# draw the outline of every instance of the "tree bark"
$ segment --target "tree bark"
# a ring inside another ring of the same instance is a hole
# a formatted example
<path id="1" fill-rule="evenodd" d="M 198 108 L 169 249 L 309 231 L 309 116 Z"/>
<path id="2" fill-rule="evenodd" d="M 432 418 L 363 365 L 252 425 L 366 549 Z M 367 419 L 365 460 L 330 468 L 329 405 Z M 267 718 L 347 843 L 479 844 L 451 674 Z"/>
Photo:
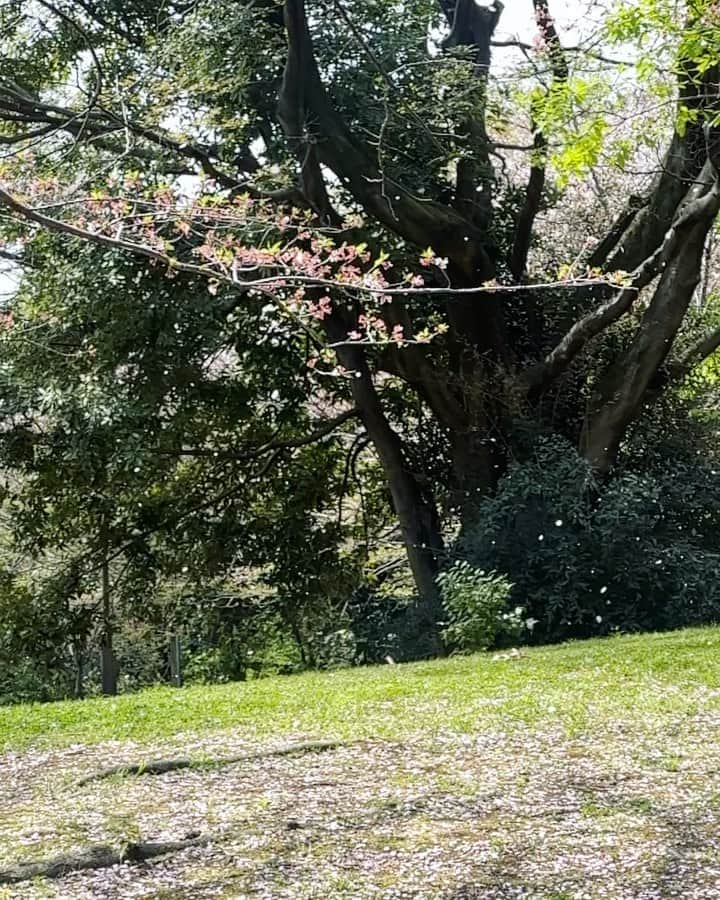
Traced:
<path id="1" fill-rule="evenodd" d="M 680 73 L 678 106 L 694 114 L 681 133 L 675 132 L 658 174 L 646 199 L 633 196 L 604 241 L 602 241 L 588 259 L 590 267 L 601 266 L 607 271 L 632 271 L 654 252 L 670 227 L 680 205 L 702 171 L 709 149 L 705 129 L 706 121 L 718 112 L 720 71 L 716 65 L 700 75 L 692 64 L 686 64 Z"/>
<path id="2" fill-rule="evenodd" d="M 83 643 L 79 640 L 74 640 L 72 645 L 73 651 L 73 659 L 75 666 L 73 695 L 75 699 L 84 699 L 84 674 Z"/>
<path id="3" fill-rule="evenodd" d="M 581 450 L 597 472 L 604 474 L 611 468 L 627 427 L 637 414 L 645 394 L 666 358 L 686 314 L 701 275 L 706 237 L 720 209 L 720 186 L 716 169 L 712 161 L 708 159 L 673 229 L 677 234 L 671 257 L 665 261 L 661 278 L 633 339 L 627 349 L 617 357 L 601 379 L 593 397 L 581 443 Z"/>
<path id="4" fill-rule="evenodd" d="M 345 345 L 336 350 L 339 361 L 349 371 L 352 396 L 369 437 L 379 457 L 392 499 L 410 566 L 419 595 L 417 609 L 420 625 L 426 632 L 434 652 L 443 653 L 439 624 L 442 619 L 442 606 L 436 580 L 439 570 L 440 559 L 444 550 L 438 513 L 433 500 L 423 492 L 408 464 L 401 439 L 391 426 L 385 414 L 362 348 Z M 346 340 L 347 326 L 334 316 L 325 324 L 331 339 L 336 342 Z"/>

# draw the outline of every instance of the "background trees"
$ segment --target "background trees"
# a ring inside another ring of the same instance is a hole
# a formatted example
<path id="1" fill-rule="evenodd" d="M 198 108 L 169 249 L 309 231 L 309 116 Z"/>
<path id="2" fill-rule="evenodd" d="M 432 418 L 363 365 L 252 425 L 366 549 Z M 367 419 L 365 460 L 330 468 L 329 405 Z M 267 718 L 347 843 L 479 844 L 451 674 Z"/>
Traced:
<path id="1" fill-rule="evenodd" d="M 5 71 L 0 78 L 6 250 L 23 268 L 23 287 L 8 306 L 4 338 L 7 465 L 17 472 L 18 531 L 31 549 L 62 545 L 91 582 L 103 553 L 125 566 L 134 597 L 155 589 L 154 576 L 218 578 L 245 566 L 269 567 L 286 600 L 281 613 L 305 655 L 313 655 L 296 617 L 311 597 L 337 597 L 337 611 L 376 566 L 380 535 L 394 517 L 414 581 L 413 629 L 438 652 L 443 612 L 435 578 L 441 566 L 461 555 L 510 577 L 543 638 L 607 627 L 642 627 L 713 616 L 715 599 L 699 574 L 682 614 L 655 613 L 682 582 L 687 555 L 711 565 L 713 513 L 712 377 L 702 368 L 703 389 L 689 390 L 688 379 L 720 344 L 711 290 L 700 310 L 692 306 L 699 282 L 713 265 L 711 236 L 718 209 L 718 20 L 712 2 L 621 4 L 569 44 L 544 0 L 526 4 L 536 35 L 532 45 L 502 36 L 502 6 L 466 0 L 396 4 L 391 28 L 385 3 L 308 2 L 215 4 L 42 3 L 2 5 Z M 625 613 L 605 617 L 587 567 L 603 546 L 611 569 L 623 528 L 668 559 L 671 581 L 640 577 Z M 672 500 L 686 544 L 675 546 L 675 513 L 663 508 L 628 517 L 628 509 L 667 482 L 667 433 L 699 415 L 707 431 L 683 447 L 696 501 Z M 563 549 L 519 577 L 526 561 L 562 527 Z M 567 491 L 542 483 L 541 472 L 570 480 Z M 614 503 L 621 529 L 603 515 Z"/>

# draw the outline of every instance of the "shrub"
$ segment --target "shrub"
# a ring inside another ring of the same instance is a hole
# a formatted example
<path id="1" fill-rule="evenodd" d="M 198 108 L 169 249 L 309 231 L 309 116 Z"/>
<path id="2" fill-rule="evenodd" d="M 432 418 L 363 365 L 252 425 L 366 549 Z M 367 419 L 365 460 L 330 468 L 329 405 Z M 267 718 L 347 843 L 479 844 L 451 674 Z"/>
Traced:
<path id="1" fill-rule="evenodd" d="M 452 649 L 467 651 L 483 650 L 494 644 L 500 633 L 520 630 L 522 609 L 517 608 L 513 614 L 505 611 L 512 587 L 507 578 L 494 572 L 485 573 L 464 560 L 456 563 L 438 576 L 438 583 L 448 621 L 443 633 L 443 638 Z"/>
<path id="2" fill-rule="evenodd" d="M 51 583 L 44 593 L 28 580 L 0 569 L 0 705 L 33 700 L 46 701 L 61 699 L 72 695 L 74 688 L 75 663 L 73 650 L 84 645 L 89 628 L 89 620 L 83 610 L 71 607 L 62 589 L 62 584 Z"/>
<path id="3" fill-rule="evenodd" d="M 588 466 L 569 445 L 558 439 L 543 439 L 531 459 L 512 467 L 499 485 L 496 494 L 485 503 L 473 528 L 466 533 L 458 549 L 473 568 L 504 571 L 513 582 L 512 602 L 523 606 L 536 625 L 533 633 L 536 640 L 555 640 L 618 631 L 665 629 L 720 620 L 720 584 L 717 578 L 720 554 L 720 468 L 713 468 L 713 461 L 682 456 L 645 458 L 641 465 L 622 464 L 605 484 L 595 480 Z"/>
<path id="4" fill-rule="evenodd" d="M 313 657 L 317 668 L 326 669 L 349 667 L 353 664 L 357 656 L 357 642 L 354 634 L 349 628 L 340 628 L 322 633 L 314 634 L 310 641 Z"/>

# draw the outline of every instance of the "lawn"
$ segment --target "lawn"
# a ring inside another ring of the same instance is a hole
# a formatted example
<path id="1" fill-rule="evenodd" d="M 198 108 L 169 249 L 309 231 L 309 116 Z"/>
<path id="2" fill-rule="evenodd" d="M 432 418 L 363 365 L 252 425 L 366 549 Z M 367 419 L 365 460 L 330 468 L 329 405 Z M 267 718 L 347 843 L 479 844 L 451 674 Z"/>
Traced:
<path id="1" fill-rule="evenodd" d="M 453 900 L 480 898 L 716 898 L 720 896 L 720 629 L 698 629 L 669 634 L 622 637 L 525 650 L 519 655 L 489 654 L 418 664 L 317 673 L 212 687 L 159 688 L 113 699 L 0 708 L 0 868 L 103 845 L 119 848 L 150 842 L 189 843 L 157 858 L 0 888 L 0 898 L 298 898 L 435 898 Z M 164 774 L 118 775 L 79 786 L 77 781 L 104 768 L 180 757 L 193 764 Z"/>

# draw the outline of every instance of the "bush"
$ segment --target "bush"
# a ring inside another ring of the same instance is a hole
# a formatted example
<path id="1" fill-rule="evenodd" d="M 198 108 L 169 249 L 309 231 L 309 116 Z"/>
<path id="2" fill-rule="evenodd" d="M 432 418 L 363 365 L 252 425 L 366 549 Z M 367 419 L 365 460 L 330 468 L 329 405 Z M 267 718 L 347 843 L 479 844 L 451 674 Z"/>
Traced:
<path id="1" fill-rule="evenodd" d="M 312 636 L 310 642 L 313 657 L 317 668 L 324 669 L 342 668 L 352 666 L 357 656 L 357 642 L 354 634 L 349 628 L 339 628 L 324 633 L 320 633 Z"/>
<path id="2" fill-rule="evenodd" d="M 353 662 L 358 665 L 383 663 L 390 658 L 396 663 L 416 661 L 433 658 L 437 652 L 434 638 L 428 629 L 424 614 L 419 610 L 416 596 L 403 594 L 399 596 L 387 595 L 365 589 L 356 592 L 348 606 L 351 628 L 356 640 L 356 653 Z"/>
<path id="3" fill-rule="evenodd" d="M 118 665 L 119 677 L 118 689 L 122 692 L 130 692 L 146 686 L 160 683 L 164 680 L 168 666 L 168 641 L 158 628 L 152 624 L 134 619 L 121 618 L 117 624 L 117 630 L 114 641 L 114 649 Z M 96 648 L 94 654 L 95 660 L 99 659 L 99 652 Z M 99 634 L 95 642 L 99 646 L 101 642 Z M 98 671 L 97 680 L 101 677 Z"/>
<path id="4" fill-rule="evenodd" d="M 513 466 L 499 485 L 495 496 L 485 503 L 472 530 L 464 536 L 459 549 L 472 567 L 505 572 L 513 583 L 512 602 L 524 607 L 534 630 L 534 640 L 543 641 L 603 634 L 613 631 L 657 630 L 720 621 L 720 584 L 717 578 L 720 556 L 720 467 L 714 468 L 712 459 L 683 456 L 646 458 L 639 464 L 622 463 L 608 482 L 596 482 L 587 464 L 570 445 L 558 439 L 543 439 L 530 460 Z"/>
<path id="5" fill-rule="evenodd" d="M 75 673 L 74 649 L 84 646 L 90 622 L 82 609 L 72 609 L 60 585 L 52 583 L 44 593 L 26 578 L 19 577 L 0 569 L 0 705 L 28 701 L 48 701 L 66 698 L 73 694 Z"/>
<path id="6" fill-rule="evenodd" d="M 290 628 L 283 619 L 275 603 L 248 598 L 232 597 L 228 605 L 211 602 L 194 604 L 186 601 L 178 606 L 183 616 L 176 621 L 176 630 L 183 635 L 183 667 L 185 681 L 210 683 L 235 681 L 300 670 L 302 666 L 299 650 Z"/>
<path id="7" fill-rule="evenodd" d="M 484 650 L 494 644 L 500 633 L 518 632 L 522 626 L 521 617 L 522 611 L 519 607 L 512 613 L 504 612 L 513 587 L 505 577 L 494 572 L 487 574 L 464 560 L 456 563 L 438 576 L 438 583 L 449 623 L 442 632 L 444 641 L 453 649 L 468 651 Z"/>

